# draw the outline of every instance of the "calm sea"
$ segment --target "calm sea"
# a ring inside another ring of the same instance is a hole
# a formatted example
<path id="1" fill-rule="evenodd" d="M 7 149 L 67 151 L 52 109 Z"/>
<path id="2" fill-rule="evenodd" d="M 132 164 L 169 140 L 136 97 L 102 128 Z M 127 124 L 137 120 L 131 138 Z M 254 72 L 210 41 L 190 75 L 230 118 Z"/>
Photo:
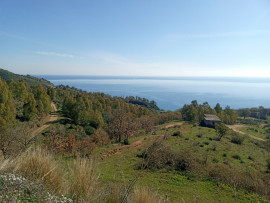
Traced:
<path id="1" fill-rule="evenodd" d="M 203 77 L 127 77 L 95 76 L 68 76 L 42 75 L 42 77 L 52 82 L 53 84 L 58 85 L 62 84 L 76 87 L 77 88 L 91 92 L 103 92 L 113 96 L 119 96 L 123 97 L 130 96 L 135 96 L 144 97 L 150 100 L 155 100 L 160 108 L 167 110 L 175 110 L 180 108 L 185 104 L 189 103 L 193 100 L 198 100 L 198 102 L 202 103 L 206 101 L 213 107 L 216 103 L 220 103 L 224 107 L 228 105 L 233 108 L 257 107 L 259 106 L 270 107 L 270 78 L 225 78 Z"/>

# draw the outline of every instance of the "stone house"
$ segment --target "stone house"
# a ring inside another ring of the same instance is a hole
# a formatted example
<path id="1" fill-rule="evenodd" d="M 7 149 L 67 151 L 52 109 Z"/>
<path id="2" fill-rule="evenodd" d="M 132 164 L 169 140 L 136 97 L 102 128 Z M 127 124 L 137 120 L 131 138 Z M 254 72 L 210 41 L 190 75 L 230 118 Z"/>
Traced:
<path id="1" fill-rule="evenodd" d="M 208 127 L 215 127 L 216 124 L 221 124 L 221 121 L 219 117 L 213 114 L 204 114 L 204 125 Z"/>

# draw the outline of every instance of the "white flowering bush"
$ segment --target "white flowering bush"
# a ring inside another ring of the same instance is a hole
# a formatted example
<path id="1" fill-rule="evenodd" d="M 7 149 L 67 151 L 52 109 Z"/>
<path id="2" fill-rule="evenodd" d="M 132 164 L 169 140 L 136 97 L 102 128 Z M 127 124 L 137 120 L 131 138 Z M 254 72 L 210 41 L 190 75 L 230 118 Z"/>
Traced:
<path id="1" fill-rule="evenodd" d="M 0 202 L 6 202 L 10 203 L 21 202 L 38 202 L 59 203 L 69 203 L 73 202 L 72 199 L 62 196 L 60 197 L 50 193 L 51 192 L 46 192 L 46 188 L 45 188 L 41 185 L 28 180 L 21 176 L 16 174 L 6 173 L 0 175 Z"/>

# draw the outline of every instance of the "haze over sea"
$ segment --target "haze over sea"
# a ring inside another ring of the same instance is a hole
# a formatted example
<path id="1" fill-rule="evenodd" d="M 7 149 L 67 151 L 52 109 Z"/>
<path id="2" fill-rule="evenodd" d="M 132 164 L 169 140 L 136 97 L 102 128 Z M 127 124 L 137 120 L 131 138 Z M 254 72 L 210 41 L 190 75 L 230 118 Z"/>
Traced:
<path id="1" fill-rule="evenodd" d="M 67 85 L 71 87 L 73 86 L 80 89 L 91 92 L 102 92 L 114 96 L 126 97 L 127 96 L 135 96 L 144 97 L 150 100 L 155 100 L 160 108 L 166 110 L 175 110 L 180 108 L 185 104 L 189 104 L 192 100 L 196 100 L 200 103 L 207 101 L 213 107 L 216 103 L 220 103 L 224 107 L 228 105 L 232 108 L 236 109 L 240 108 L 265 106 L 266 107 L 270 107 L 270 96 L 269 92 L 270 88 L 270 78 L 233 78 L 211 77 L 141 77 L 105 76 L 71 76 L 49 75 L 38 75 L 50 81 L 56 85 Z"/>

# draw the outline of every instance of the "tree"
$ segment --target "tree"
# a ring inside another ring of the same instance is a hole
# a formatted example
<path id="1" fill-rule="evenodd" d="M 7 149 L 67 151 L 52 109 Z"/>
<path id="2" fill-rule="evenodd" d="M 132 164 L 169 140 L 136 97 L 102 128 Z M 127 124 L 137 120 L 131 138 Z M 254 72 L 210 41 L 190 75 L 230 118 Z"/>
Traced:
<path id="1" fill-rule="evenodd" d="M 121 142 L 123 137 L 125 137 L 127 140 L 140 125 L 139 123 L 131 113 L 126 113 L 126 111 L 122 109 L 117 109 L 113 111 L 113 117 L 112 121 L 109 125 L 109 131 L 112 136 L 113 137 L 119 142 Z"/>
<path id="2" fill-rule="evenodd" d="M 29 121 L 34 119 L 37 115 L 38 111 L 36 107 L 37 103 L 36 105 L 36 102 L 34 98 L 34 95 L 31 93 L 29 93 L 27 100 L 28 101 L 24 104 L 23 109 L 23 116 L 24 120 Z"/>
<path id="3" fill-rule="evenodd" d="M 16 113 L 12 97 L 11 91 L 10 91 L 8 86 L 7 83 L 0 78 L 0 118 L 2 125 L 1 127 L 2 129 L 3 130 L 10 126 L 14 124 L 15 120 Z"/>
<path id="4" fill-rule="evenodd" d="M 32 87 L 32 92 L 34 95 L 34 97 L 37 103 L 37 109 L 40 115 L 42 116 L 48 114 L 51 110 L 51 101 L 50 97 L 45 90 L 41 85 L 36 85 Z"/>
<path id="5" fill-rule="evenodd" d="M 224 109 L 224 113 L 223 122 L 227 124 L 234 124 L 236 121 L 238 117 L 237 116 L 237 115 L 234 110 L 231 109 L 230 106 L 226 106 L 225 111 Z"/>
<path id="6" fill-rule="evenodd" d="M 219 114 L 222 112 L 222 108 L 220 104 L 218 103 L 217 103 L 214 109 L 215 109 L 216 113 Z"/>
<path id="7" fill-rule="evenodd" d="M 198 103 L 197 100 L 193 100 L 191 103 L 196 109 L 198 107 Z"/>
<path id="8" fill-rule="evenodd" d="M 228 127 L 226 125 L 222 124 L 217 124 L 215 127 L 218 137 L 219 135 L 219 139 L 220 141 L 222 137 L 227 133 L 228 129 Z"/>
<path id="9" fill-rule="evenodd" d="M 247 108 L 243 109 L 241 109 L 240 112 L 240 116 L 244 117 L 245 120 L 247 116 L 248 118 L 251 114 L 250 110 Z"/>
<path id="10" fill-rule="evenodd" d="M 15 150 L 19 150 L 16 148 L 14 148 L 15 141 L 16 141 L 18 136 L 18 132 L 17 129 L 13 128 L 7 128 L 9 129 L 5 129 L 5 131 L 1 131 L 0 134 L 0 151 L 2 152 L 3 156 L 5 159 L 8 158 L 8 155 L 13 152 L 14 154 Z"/>
<path id="11" fill-rule="evenodd" d="M 150 133 L 154 127 L 154 121 L 151 117 L 145 116 L 143 117 L 141 117 L 140 120 L 142 128 L 146 130 L 145 131 L 146 133 Z"/>
<path id="12" fill-rule="evenodd" d="M 183 117 L 186 121 L 195 121 L 197 116 L 197 112 L 195 107 L 192 105 L 186 105 L 188 104 L 184 105 L 182 109 L 181 108 L 181 113 Z"/>
<path id="13" fill-rule="evenodd" d="M 56 91 L 55 91 L 54 87 L 50 86 L 48 87 L 47 88 L 47 94 L 49 95 L 51 100 L 55 100 L 56 95 Z"/>

